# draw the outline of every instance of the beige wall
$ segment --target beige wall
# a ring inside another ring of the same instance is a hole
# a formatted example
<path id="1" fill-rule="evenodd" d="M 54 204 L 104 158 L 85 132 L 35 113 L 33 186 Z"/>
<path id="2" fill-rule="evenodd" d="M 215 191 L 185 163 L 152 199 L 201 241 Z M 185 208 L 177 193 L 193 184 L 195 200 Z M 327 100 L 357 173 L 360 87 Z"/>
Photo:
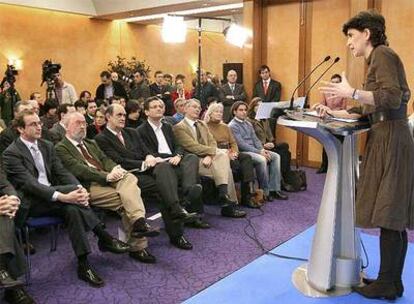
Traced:
<path id="1" fill-rule="evenodd" d="M 189 31 L 186 43 L 174 45 L 161 43 L 160 27 L 152 26 L 134 25 L 116 22 L 92 20 L 85 16 L 35 9 L 0 4 L 0 73 L 4 73 L 6 64 L 9 59 L 14 57 L 23 61 L 23 68 L 20 72 L 17 87 L 23 98 L 28 98 L 31 91 L 38 90 L 44 92 L 45 88 L 40 87 L 41 64 L 46 58 L 62 64 L 62 72 L 65 79 L 75 85 L 78 95 L 83 88 L 94 92 L 99 80 L 99 73 L 106 68 L 109 60 L 115 59 L 117 55 L 128 56 L 134 55 L 141 60 L 145 60 L 151 67 L 152 72 L 159 69 L 173 74 L 184 73 L 189 79 L 186 86 L 191 86 L 190 78 L 194 68 L 197 64 L 197 32 Z M 217 74 L 222 75 L 222 62 L 243 62 L 243 55 L 241 50 L 226 43 L 221 34 L 203 32 L 203 67 Z"/>
<path id="2" fill-rule="evenodd" d="M 267 41 L 267 59 L 265 63 L 270 67 L 272 77 L 282 83 L 282 100 L 288 100 L 298 81 L 299 47 L 299 22 L 300 4 L 296 3 L 289 3 L 281 5 L 272 5 L 267 8 L 266 16 L 268 16 L 267 25 L 267 30 L 268 34 Z M 292 155 L 296 155 L 296 132 L 288 128 L 282 127 L 277 129 L 277 140 L 281 142 L 288 142 Z"/>

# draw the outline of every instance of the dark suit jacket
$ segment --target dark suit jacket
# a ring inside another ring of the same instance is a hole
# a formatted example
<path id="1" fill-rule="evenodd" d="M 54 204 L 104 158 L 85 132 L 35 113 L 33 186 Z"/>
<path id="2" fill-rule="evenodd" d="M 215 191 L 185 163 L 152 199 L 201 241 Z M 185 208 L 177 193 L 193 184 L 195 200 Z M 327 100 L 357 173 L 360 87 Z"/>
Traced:
<path id="1" fill-rule="evenodd" d="M 108 157 L 104 153 L 98 146 L 94 140 L 84 139 L 83 142 L 90 155 L 97 161 L 100 163 L 104 171 L 100 171 L 97 169 L 89 166 L 87 162 L 79 150 L 65 137 L 61 142 L 56 145 L 57 154 L 65 167 L 77 177 L 85 188 L 89 188 L 91 183 L 94 182 L 104 185 L 108 185 L 106 178 L 107 174 L 117 165 Z"/>
<path id="2" fill-rule="evenodd" d="M 262 79 L 256 83 L 254 87 L 253 96 L 254 97 L 259 97 L 261 98 L 263 102 L 276 102 L 280 101 L 281 93 L 281 83 L 272 79 L 271 78 L 269 85 L 266 96 L 264 93 L 263 83 Z"/>
<path id="3" fill-rule="evenodd" d="M 165 115 L 169 115 L 170 116 L 174 114 L 174 108 L 171 96 L 171 94 L 165 94 L 170 91 L 168 86 L 161 86 L 161 89 L 156 83 L 152 83 L 149 87 L 151 96 L 161 95 L 161 99 L 164 101 L 165 105 Z"/>
<path id="4" fill-rule="evenodd" d="M 66 131 L 64 127 L 58 122 L 56 123 L 55 123 L 53 127 L 49 130 L 51 135 L 51 139 L 54 144 L 56 144 L 60 141 L 62 140 L 66 133 Z"/>
<path id="5" fill-rule="evenodd" d="M 9 146 L 19 137 L 19 132 L 14 128 L 10 126 L 9 125 L 0 135 L 0 154 L 2 154 L 7 148 Z M 54 142 L 53 141 L 53 136 L 48 129 L 44 126 L 42 128 L 42 139 L 50 141 Z"/>
<path id="6" fill-rule="evenodd" d="M 136 99 L 143 98 L 144 100 L 149 97 L 151 96 L 151 94 L 149 86 L 143 81 L 141 83 L 137 84 L 136 83 L 130 92 L 130 98 L 132 99 Z"/>
<path id="7" fill-rule="evenodd" d="M 218 91 L 215 85 L 208 81 L 204 84 L 201 85 L 201 89 L 197 86 L 194 92 L 194 93 L 193 97 L 197 99 L 201 102 L 201 106 L 204 111 L 207 107 L 208 99 L 210 97 L 214 97 L 218 98 L 219 96 Z"/>
<path id="8" fill-rule="evenodd" d="M 149 153 L 155 157 L 160 157 L 164 158 L 179 155 L 184 155 L 184 150 L 178 143 L 173 132 L 171 124 L 166 123 L 162 123 L 161 129 L 166 139 L 168 145 L 172 153 L 171 155 L 161 154 L 158 153 L 158 148 L 159 144 L 154 131 L 148 121 L 146 121 L 137 129 L 138 133 L 144 144 L 149 151 Z"/>
<path id="9" fill-rule="evenodd" d="M 17 196 L 17 192 L 8 180 L 6 175 L 3 170 L 3 168 L 0 168 L 0 196 L 6 195 L 10 196 L 13 195 Z"/>
<path id="10" fill-rule="evenodd" d="M 95 140 L 99 146 L 104 152 L 110 158 L 115 162 L 121 165 L 124 169 L 129 170 L 137 168 L 141 168 L 142 164 L 149 152 L 146 148 L 138 134 L 136 129 L 128 128 L 124 128 L 122 131 L 122 135 L 124 139 L 126 146 L 121 143 L 117 136 L 116 136 L 110 131 L 106 129 L 96 136 Z"/>
<path id="11" fill-rule="evenodd" d="M 128 96 L 122 84 L 116 81 L 112 81 L 113 87 L 113 96 L 123 97 L 128 100 Z M 105 86 L 104 84 L 100 84 L 97 88 L 96 91 L 96 99 L 101 100 L 105 99 Z"/>
<path id="12" fill-rule="evenodd" d="M 235 101 L 246 101 L 247 96 L 243 85 L 238 83 L 235 83 L 234 91 L 231 90 L 230 85 L 227 83 L 220 88 L 219 89 L 219 98 L 221 102 L 222 102 L 224 107 L 223 120 L 226 124 L 230 121 L 232 117 L 231 112 L 231 108 Z M 234 99 L 230 99 L 226 98 L 226 96 L 230 96 L 234 96 Z"/>
<path id="13" fill-rule="evenodd" d="M 3 162 L 5 171 L 10 182 L 15 186 L 16 190 L 20 191 L 26 196 L 32 196 L 47 202 L 51 201 L 53 194 L 57 189 L 53 186 L 68 185 L 77 185 L 81 183 L 70 173 L 65 169 L 56 154 L 56 151 L 52 143 L 41 139 L 38 140 L 38 147 L 42 154 L 48 179 L 52 186 L 41 185 L 38 181 L 38 173 L 31 153 L 25 144 L 18 138 L 3 152 Z"/>

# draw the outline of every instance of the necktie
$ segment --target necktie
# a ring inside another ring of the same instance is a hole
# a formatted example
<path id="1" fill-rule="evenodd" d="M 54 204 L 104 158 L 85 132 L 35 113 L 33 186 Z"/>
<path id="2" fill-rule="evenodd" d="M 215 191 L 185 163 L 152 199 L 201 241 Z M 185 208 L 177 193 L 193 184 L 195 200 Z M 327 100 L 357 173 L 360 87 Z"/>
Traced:
<path id="1" fill-rule="evenodd" d="M 124 146 L 125 146 L 125 142 L 121 132 L 118 132 L 117 135 L 117 137 Z"/>
<path id="2" fill-rule="evenodd" d="M 38 182 L 44 185 L 50 186 L 50 183 L 47 177 L 46 171 L 44 163 L 43 157 L 37 145 L 32 145 L 31 147 L 33 159 L 35 164 L 35 166 L 38 172 Z"/>
<path id="3" fill-rule="evenodd" d="M 269 83 L 266 81 L 266 83 L 265 81 L 263 85 L 264 89 L 264 94 L 267 95 L 268 87 Z"/>
<path id="4" fill-rule="evenodd" d="M 103 169 L 100 163 L 91 156 L 84 145 L 82 144 L 78 144 L 78 146 L 80 149 L 82 154 L 87 162 L 94 166 L 94 167 L 100 171 L 104 170 Z"/>
<path id="5" fill-rule="evenodd" d="M 230 84 L 231 92 L 234 93 L 234 87 L 235 89 L 234 84 L 232 84 L 231 86 Z"/>
<path id="6" fill-rule="evenodd" d="M 194 126 L 196 130 L 196 137 L 198 142 L 200 142 L 201 138 L 201 134 L 198 127 L 198 122 L 196 122 L 195 121 Z"/>

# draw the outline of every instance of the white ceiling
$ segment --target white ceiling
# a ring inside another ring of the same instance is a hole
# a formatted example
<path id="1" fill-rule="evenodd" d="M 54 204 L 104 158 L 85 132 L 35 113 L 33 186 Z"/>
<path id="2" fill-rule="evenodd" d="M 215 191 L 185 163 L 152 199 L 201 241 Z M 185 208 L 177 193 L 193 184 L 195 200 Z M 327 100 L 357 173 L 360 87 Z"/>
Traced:
<path id="1" fill-rule="evenodd" d="M 244 0 L 63 0 L 59 1 L 53 0 L 0 0 L 1 3 L 37 8 L 53 10 L 86 15 L 97 18 L 101 17 L 108 19 L 120 19 L 135 16 L 139 16 L 147 14 L 164 13 L 168 13 L 177 10 L 182 10 L 195 9 L 203 7 L 220 5 L 234 3 L 242 3 Z"/>

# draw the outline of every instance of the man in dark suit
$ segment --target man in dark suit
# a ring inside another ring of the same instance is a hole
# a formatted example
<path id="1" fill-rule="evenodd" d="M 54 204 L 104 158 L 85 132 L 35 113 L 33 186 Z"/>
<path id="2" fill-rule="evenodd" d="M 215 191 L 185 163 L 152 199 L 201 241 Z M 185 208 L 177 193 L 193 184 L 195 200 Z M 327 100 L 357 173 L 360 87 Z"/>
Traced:
<path id="1" fill-rule="evenodd" d="M 253 93 L 253 97 L 260 97 L 262 100 L 262 102 L 276 102 L 280 101 L 281 95 L 281 83 L 277 81 L 272 79 L 270 73 L 270 68 L 266 65 L 262 65 L 259 70 L 260 76 L 261 79 L 255 84 Z M 272 132 L 272 133 L 275 138 L 276 124 L 278 114 L 278 110 L 274 109 L 271 114 L 271 118 L 269 118 L 269 122 Z"/>
<path id="2" fill-rule="evenodd" d="M 149 86 L 151 96 L 155 96 L 163 100 L 163 101 L 165 105 L 165 115 L 170 116 L 174 115 L 174 106 L 171 97 L 171 93 L 168 86 L 164 84 L 164 75 L 162 71 L 156 71 L 154 75 L 155 80 L 156 81 Z"/>
<path id="3" fill-rule="evenodd" d="M 148 245 L 146 237 L 150 237 L 159 235 L 159 231 L 153 229 L 146 223 L 145 214 L 145 208 L 141 196 L 141 191 L 137 185 L 137 180 L 135 176 L 129 173 L 106 156 L 93 140 L 86 139 L 86 122 L 84 117 L 78 112 L 69 114 L 65 120 L 66 136 L 56 147 L 57 154 L 66 168 L 81 182 L 83 186 L 89 190 L 90 196 L 90 204 L 94 206 L 119 212 L 121 214 L 123 226 L 128 242 L 131 247 L 129 254 L 130 257 L 144 263 L 155 263 L 156 259 L 147 249 Z"/>
<path id="4" fill-rule="evenodd" d="M 199 100 L 201 104 L 202 111 L 206 110 L 208 106 L 208 99 L 211 97 L 218 98 L 219 96 L 217 87 L 210 81 L 209 81 L 205 71 L 203 69 L 201 72 L 201 85 L 199 84 L 196 85 L 193 97 Z"/>
<path id="5" fill-rule="evenodd" d="M 223 120 L 226 124 L 232 119 L 231 108 L 235 101 L 246 101 L 247 96 L 244 88 L 243 84 L 237 83 L 237 72 L 234 70 L 229 70 L 227 74 L 227 83 L 220 88 L 219 89 L 219 99 L 223 104 L 224 108 L 223 115 Z"/>
<path id="6" fill-rule="evenodd" d="M 184 152 L 184 150 L 178 143 L 173 132 L 171 124 L 164 122 L 165 117 L 163 116 L 165 109 L 164 103 L 156 97 L 148 98 L 144 103 L 144 111 L 148 118 L 146 122 L 138 128 L 138 132 L 148 150 L 151 156 L 163 159 L 170 158 L 167 164 L 170 171 L 172 173 L 171 169 L 176 173 L 171 175 L 171 179 L 174 181 L 174 185 L 177 186 L 177 181 L 181 181 L 182 191 L 187 196 L 193 197 L 193 200 L 187 200 L 188 205 L 187 209 L 193 212 L 203 213 L 203 207 L 201 197 L 201 185 L 198 184 L 198 157 L 194 154 Z M 209 228 L 209 224 L 200 218 L 186 224 L 194 228 Z M 192 192 L 199 189 L 200 193 L 196 198 Z"/>
<path id="7" fill-rule="evenodd" d="M 138 178 L 138 183 L 144 194 L 149 191 L 158 192 L 161 198 L 160 202 L 161 204 L 160 209 L 165 223 L 166 229 L 172 244 L 179 248 L 186 249 L 192 249 L 192 244 L 183 237 L 183 222 L 194 220 L 196 214 L 189 214 L 180 206 L 177 191 L 177 182 L 173 170 L 168 162 L 156 163 L 157 159 L 150 154 L 136 130 L 127 128 L 124 128 L 125 122 L 125 110 L 120 105 L 111 105 L 107 110 L 106 116 L 108 121 L 107 129 L 100 134 L 94 139 L 107 155 L 120 164 L 126 169 L 130 170 L 139 169 L 140 173 L 136 171 L 135 173 Z M 201 186 L 192 188 L 192 194 L 197 199 L 201 193 Z"/>
<path id="8" fill-rule="evenodd" d="M 110 251 L 114 253 L 126 253 L 129 249 L 128 245 L 114 238 L 105 231 L 103 225 L 88 206 L 89 194 L 80 184 L 78 180 L 64 168 L 56 155 L 55 149 L 52 143 L 41 139 L 41 123 L 38 115 L 29 110 L 21 112 L 17 117 L 15 123 L 21 136 L 9 146 L 3 154 L 4 167 L 9 179 L 15 186 L 19 194 L 22 203 L 16 216 L 15 222 L 18 227 L 22 226 L 28 216 L 57 216 L 64 219 L 73 248 L 78 259 L 78 277 L 96 287 L 102 287 L 104 282 L 88 263 L 87 255 L 91 252 L 87 235 L 87 231 L 91 230 L 97 235 L 99 248 L 103 251 Z"/>
<path id="9" fill-rule="evenodd" d="M 103 71 L 100 75 L 101 81 L 102 83 L 97 87 L 95 97 L 96 95 L 96 100 L 107 100 L 111 97 L 115 96 L 122 97 L 128 100 L 128 96 L 122 84 L 118 82 L 111 79 L 111 74 L 107 71 Z"/>
<path id="10" fill-rule="evenodd" d="M 7 180 L 5 175 L 0 168 L 0 288 L 6 288 L 4 299 L 9 303 L 34 303 L 34 301 L 26 292 L 23 287 L 23 283 L 16 279 L 20 276 L 23 275 L 26 267 L 25 263 L 24 254 L 21 247 L 16 238 L 15 233 L 14 218 L 20 206 L 20 201 L 14 188 Z"/>
<path id="11" fill-rule="evenodd" d="M 53 125 L 53 127 L 49 130 L 51 135 L 52 143 L 56 144 L 64 138 L 66 131 L 63 122 L 64 118 L 66 114 L 76 112 L 75 106 L 70 104 L 60 104 L 58 108 L 57 114 L 59 118 L 59 121 Z"/>

